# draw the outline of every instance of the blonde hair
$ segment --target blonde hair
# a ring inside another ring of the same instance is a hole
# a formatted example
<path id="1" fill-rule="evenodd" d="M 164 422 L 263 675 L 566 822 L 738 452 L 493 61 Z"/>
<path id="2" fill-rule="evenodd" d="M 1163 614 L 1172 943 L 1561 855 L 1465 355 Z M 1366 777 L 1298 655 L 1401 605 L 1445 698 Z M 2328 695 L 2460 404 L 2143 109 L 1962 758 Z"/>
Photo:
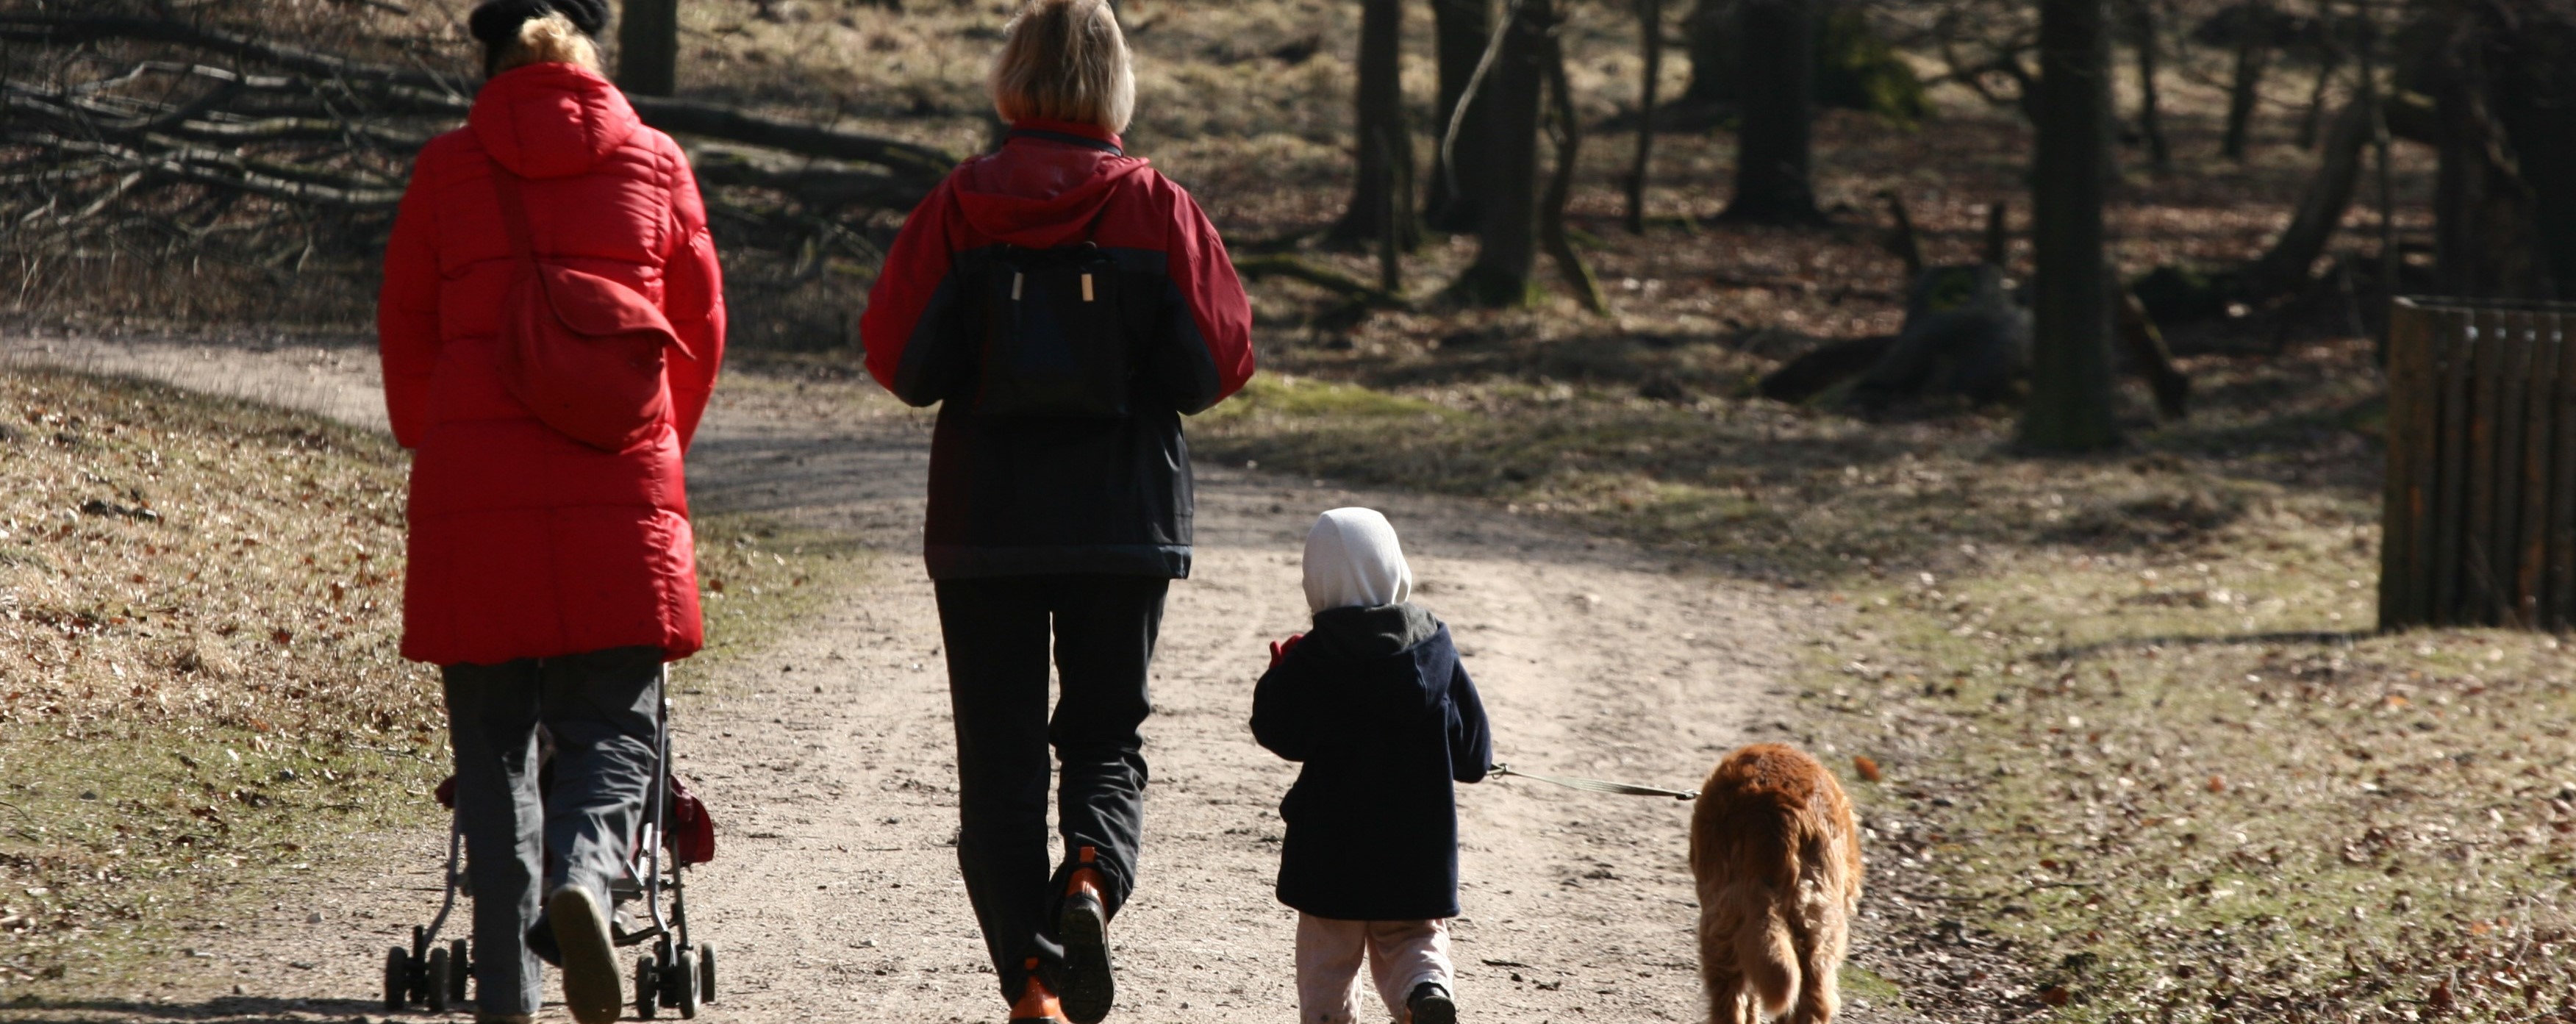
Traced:
<path id="1" fill-rule="evenodd" d="M 1113 133 L 1124 132 L 1133 115 L 1135 87 L 1131 56 L 1108 0 L 1026 0 L 1006 27 L 1007 37 L 987 81 L 998 114 L 1006 121 L 1041 119 L 1097 125 Z"/>
<path id="2" fill-rule="evenodd" d="M 550 12 L 542 16 L 527 20 L 520 25 L 517 36 L 506 46 L 491 48 L 487 51 L 487 76 L 537 63 L 570 63 L 597 73 L 603 69 L 597 44 L 562 14 Z"/>

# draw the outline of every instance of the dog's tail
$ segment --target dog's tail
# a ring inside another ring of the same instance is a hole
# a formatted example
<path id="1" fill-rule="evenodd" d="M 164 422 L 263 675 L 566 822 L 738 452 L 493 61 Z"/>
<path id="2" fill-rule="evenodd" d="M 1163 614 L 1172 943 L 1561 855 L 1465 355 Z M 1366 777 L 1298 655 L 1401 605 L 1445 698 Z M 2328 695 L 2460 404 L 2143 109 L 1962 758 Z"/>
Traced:
<path id="1" fill-rule="evenodd" d="M 1795 933 L 1790 920 L 1792 893 L 1772 891 L 1763 894 L 1757 911 L 1744 914 L 1736 934 L 1737 963 L 1766 1018 L 1783 1016 L 1797 1000 L 1802 981 Z"/>

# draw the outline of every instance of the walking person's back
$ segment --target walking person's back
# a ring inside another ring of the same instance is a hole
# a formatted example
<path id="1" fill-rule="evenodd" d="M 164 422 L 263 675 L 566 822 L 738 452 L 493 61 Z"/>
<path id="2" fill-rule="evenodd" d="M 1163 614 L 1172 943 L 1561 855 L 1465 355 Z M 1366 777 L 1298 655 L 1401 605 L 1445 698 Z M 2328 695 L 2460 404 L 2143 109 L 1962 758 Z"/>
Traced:
<path id="1" fill-rule="evenodd" d="M 434 138 L 419 154 L 387 248 L 378 322 L 389 416 L 397 441 L 413 450 L 402 655 L 441 666 L 456 771 L 455 808 L 467 847 L 480 1018 L 524 1022 L 541 1006 L 540 958 L 563 967 L 566 1003 L 584 1024 L 615 1020 L 624 1001 L 607 915 L 610 885 L 623 876 L 655 766 L 662 664 L 691 655 L 703 642 L 682 460 L 714 384 L 725 336 L 720 273 L 690 166 L 674 141 L 645 125 L 600 71 L 594 36 L 608 24 L 608 0 L 489 0 L 469 18 L 488 73 L 464 128 Z M 620 347 L 605 374 L 545 374 L 527 361 L 584 352 L 528 344 L 632 346 L 632 338 L 532 337 L 514 327 L 557 312 L 526 302 L 537 274 L 566 274 L 618 308 L 667 328 L 646 362 Z M 622 441 L 578 437 L 528 395 L 614 391 L 652 396 L 619 410 Z M 539 792 L 537 734 L 541 725 L 555 741 L 551 789 Z"/>
<path id="2" fill-rule="evenodd" d="M 1398 1023 L 1447 1024 L 1455 1019 L 1446 919 L 1458 916 L 1458 832 L 1453 783 L 1482 780 L 1492 753 L 1484 708 L 1444 623 L 1410 600 L 1411 576 L 1391 526 L 1375 511 L 1353 508 L 1327 511 L 1310 531 L 1304 558 L 1305 589 L 1314 614 L 1312 630 L 1274 648 L 1273 664 L 1256 685 L 1252 729 L 1261 745 L 1304 767 L 1279 810 L 1286 824 L 1277 895 L 1300 913 L 1296 944 L 1301 1024 L 1348 1024 L 1358 1017 L 1351 986 L 1365 959 L 1381 998 Z"/>
<path id="3" fill-rule="evenodd" d="M 1125 42 L 1106 0 L 1025 0 L 1012 20 L 989 82 L 998 113 L 1013 126 L 1000 151 L 965 162 L 908 217 L 873 288 L 860 327 L 870 373 L 908 404 L 941 404 L 933 438 L 924 555 L 939 606 L 957 734 L 961 873 L 1013 1021 L 1100 1021 L 1115 1003 L 1107 927 L 1136 887 L 1147 771 L 1140 728 L 1152 709 L 1146 681 L 1170 581 L 1188 577 L 1193 545 L 1191 469 L 1181 421 L 1239 389 L 1253 372 L 1249 305 L 1213 226 L 1186 192 L 1121 147 L 1135 89 Z M 1057 856 L 1046 837 L 1052 761 L 1061 761 Z M 1050 661 L 1062 693 L 1050 715 Z"/>

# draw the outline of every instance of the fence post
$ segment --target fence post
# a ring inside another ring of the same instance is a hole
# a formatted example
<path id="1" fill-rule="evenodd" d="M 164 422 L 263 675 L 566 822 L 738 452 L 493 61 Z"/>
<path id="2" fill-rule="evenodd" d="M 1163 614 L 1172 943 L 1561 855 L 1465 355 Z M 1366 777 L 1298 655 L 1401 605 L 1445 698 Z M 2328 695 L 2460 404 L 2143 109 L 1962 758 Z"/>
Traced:
<path id="1" fill-rule="evenodd" d="M 2434 342 L 2430 315 L 2408 298 L 2397 299 L 2389 326 L 2387 457 L 2386 497 L 2384 504 L 2379 626 L 2384 632 L 2424 623 L 2428 619 L 2430 506 L 2429 499 L 2436 408 Z"/>
<path id="2" fill-rule="evenodd" d="M 2564 356 L 2553 333 L 2545 328 L 2552 318 L 2546 313 L 2524 311 L 2515 314 L 2515 332 L 2529 353 L 2527 361 L 2523 457 L 2520 469 L 2522 502 L 2519 524 L 2519 545 L 2516 559 L 2515 624 L 2526 629 L 2541 628 L 2544 621 L 2546 557 L 2551 490 L 2549 444 L 2558 411 L 2554 406 L 2558 363 Z"/>

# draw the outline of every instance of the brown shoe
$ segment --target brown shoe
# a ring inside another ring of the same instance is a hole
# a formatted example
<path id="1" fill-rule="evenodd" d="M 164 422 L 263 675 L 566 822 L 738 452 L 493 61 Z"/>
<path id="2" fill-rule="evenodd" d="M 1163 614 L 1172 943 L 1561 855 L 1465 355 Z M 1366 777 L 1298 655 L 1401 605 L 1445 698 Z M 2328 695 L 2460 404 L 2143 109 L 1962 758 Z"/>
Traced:
<path id="1" fill-rule="evenodd" d="M 1095 848 L 1086 845 L 1077 851 L 1077 868 L 1071 872 L 1059 920 L 1058 937 L 1065 947 L 1065 977 L 1064 1010 L 1072 1024 L 1098 1024 L 1111 1012 L 1115 995 L 1114 979 L 1106 941 L 1106 912 Z"/>
<path id="2" fill-rule="evenodd" d="M 1019 998 L 1012 1006 L 1009 1018 L 1010 1024 L 1068 1024 L 1057 997 L 1035 973 L 1039 960 L 1031 958 L 1025 963 L 1031 973 Z"/>

